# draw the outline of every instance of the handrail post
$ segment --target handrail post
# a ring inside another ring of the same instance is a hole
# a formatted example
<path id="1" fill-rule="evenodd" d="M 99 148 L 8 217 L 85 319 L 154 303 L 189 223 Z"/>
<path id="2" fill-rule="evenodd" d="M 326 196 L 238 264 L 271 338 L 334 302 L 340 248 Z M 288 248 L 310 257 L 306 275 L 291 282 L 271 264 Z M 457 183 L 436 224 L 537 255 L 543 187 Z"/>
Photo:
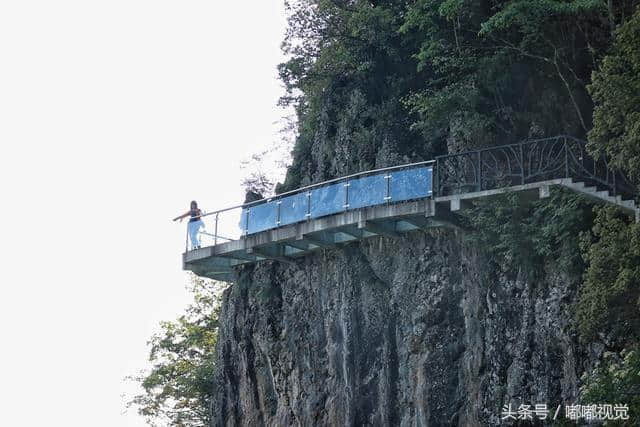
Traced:
<path id="1" fill-rule="evenodd" d="M 247 208 L 246 210 L 245 223 L 245 227 L 244 234 L 245 236 L 248 235 L 249 220 L 250 212 L 250 208 Z"/>
<path id="2" fill-rule="evenodd" d="M 276 227 L 279 227 L 281 222 L 281 203 L 282 203 L 281 199 L 280 199 L 276 201 Z"/>
<path id="3" fill-rule="evenodd" d="M 217 245 L 218 226 L 218 222 L 219 212 L 217 212 L 215 218 L 214 238 L 214 246 Z"/>
<path id="4" fill-rule="evenodd" d="M 347 180 L 344 184 L 344 189 L 345 191 L 343 208 L 346 209 L 350 208 L 349 207 L 349 192 L 350 182 L 348 181 Z"/>
<path id="5" fill-rule="evenodd" d="M 388 204 L 391 199 L 391 195 L 390 186 L 391 175 L 389 171 L 384 177 L 386 182 L 385 191 L 384 201 Z"/>
<path id="6" fill-rule="evenodd" d="M 185 240 L 185 252 L 188 252 L 189 248 L 188 245 L 189 237 L 189 233 L 188 224 L 187 226 Z"/>

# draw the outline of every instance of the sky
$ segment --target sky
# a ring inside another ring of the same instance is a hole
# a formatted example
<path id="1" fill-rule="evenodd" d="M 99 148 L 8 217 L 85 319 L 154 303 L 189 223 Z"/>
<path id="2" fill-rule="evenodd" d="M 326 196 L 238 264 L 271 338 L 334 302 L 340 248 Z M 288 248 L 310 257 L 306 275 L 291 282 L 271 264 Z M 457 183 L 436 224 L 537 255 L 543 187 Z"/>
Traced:
<path id="1" fill-rule="evenodd" d="M 190 279 L 181 269 L 186 223 L 171 222 L 171 218 L 186 211 L 192 198 L 207 212 L 243 201 L 241 161 L 279 141 L 280 119 L 287 114 L 275 104 L 283 92 L 275 66 L 284 59 L 279 48 L 286 24 L 282 0 L 255 0 L 242 2 L 141 0 L 78 1 L 22 0 L 0 2 L 0 287 L 0 408 L 3 426 L 142 426 L 145 422 L 132 410 L 126 412 L 124 403 L 137 389 L 122 379 L 147 367 L 147 341 L 158 328 L 159 321 L 178 318 L 190 300 L 185 287 Z"/>

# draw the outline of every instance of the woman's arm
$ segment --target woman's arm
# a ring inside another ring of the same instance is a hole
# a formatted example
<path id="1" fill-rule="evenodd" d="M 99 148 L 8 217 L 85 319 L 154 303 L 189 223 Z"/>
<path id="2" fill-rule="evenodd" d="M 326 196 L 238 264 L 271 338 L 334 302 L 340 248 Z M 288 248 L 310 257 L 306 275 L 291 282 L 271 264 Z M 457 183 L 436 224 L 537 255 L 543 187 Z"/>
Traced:
<path id="1" fill-rule="evenodd" d="M 173 219 L 173 221 L 177 221 L 178 220 L 182 221 L 182 219 L 190 215 L 191 211 L 189 211 L 185 213 L 181 215 L 180 215 Z"/>

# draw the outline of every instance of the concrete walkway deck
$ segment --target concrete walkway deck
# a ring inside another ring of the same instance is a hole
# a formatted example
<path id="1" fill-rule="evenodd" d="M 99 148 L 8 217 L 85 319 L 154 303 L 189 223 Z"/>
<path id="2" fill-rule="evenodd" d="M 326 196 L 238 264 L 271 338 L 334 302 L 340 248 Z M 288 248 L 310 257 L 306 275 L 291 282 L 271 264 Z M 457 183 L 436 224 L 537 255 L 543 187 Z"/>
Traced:
<path id="1" fill-rule="evenodd" d="M 377 236 L 397 237 L 406 232 L 434 227 L 458 227 L 461 211 L 470 206 L 472 201 L 497 196 L 508 193 L 517 193 L 524 201 L 548 197 L 552 186 L 561 186 L 583 194 L 599 202 L 617 205 L 640 222 L 640 211 L 633 201 L 624 201 L 619 197 L 613 197 L 606 191 L 598 191 L 593 187 L 585 187 L 583 183 L 563 178 L 503 188 L 368 207 L 327 216 L 248 235 L 238 240 L 193 250 L 183 254 L 183 268 L 201 276 L 224 281 L 234 281 L 233 266 L 267 260 L 290 263 L 314 250 L 333 247 L 350 242 Z"/>

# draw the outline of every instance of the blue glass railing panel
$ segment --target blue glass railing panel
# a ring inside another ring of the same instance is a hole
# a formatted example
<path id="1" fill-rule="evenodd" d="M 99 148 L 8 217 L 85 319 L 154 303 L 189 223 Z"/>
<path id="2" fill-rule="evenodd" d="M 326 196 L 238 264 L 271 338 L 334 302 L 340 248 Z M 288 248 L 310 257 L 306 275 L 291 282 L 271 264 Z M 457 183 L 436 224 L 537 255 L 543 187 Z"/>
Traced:
<path id="1" fill-rule="evenodd" d="M 344 211 L 345 191 L 344 182 L 330 185 L 311 190 L 311 218 L 315 218 L 324 216 Z"/>
<path id="2" fill-rule="evenodd" d="M 248 209 L 244 208 L 243 208 L 241 212 L 240 223 L 239 221 L 239 226 L 241 230 L 241 235 L 244 235 L 247 229 L 248 223 Z"/>
<path id="3" fill-rule="evenodd" d="M 386 181 L 384 177 L 386 174 L 382 173 L 382 174 L 354 179 L 349 181 L 349 193 L 348 195 L 349 209 L 356 209 L 368 206 L 381 204 L 385 202 L 384 198 L 386 193 Z"/>
<path id="4" fill-rule="evenodd" d="M 286 225 L 305 220 L 306 218 L 308 200 L 307 193 L 303 192 L 304 193 L 295 194 L 281 199 L 280 212 L 280 225 Z"/>
<path id="5" fill-rule="evenodd" d="M 350 179 L 312 189 L 310 199 L 305 191 L 278 199 L 252 206 L 248 210 L 243 208 L 240 220 L 240 227 L 247 235 L 306 220 L 309 211 L 311 219 L 343 212 L 348 209 L 357 209 L 365 207 L 378 205 L 388 202 L 395 202 L 422 198 L 432 196 L 432 166 L 427 166 L 393 171 L 386 171 L 373 175 Z M 345 183 L 349 183 L 348 198 L 348 206 L 345 206 L 346 192 Z M 389 181 L 384 177 L 390 176 Z M 389 192 L 387 195 L 387 184 Z M 390 196 L 389 200 L 384 198 Z M 278 202 L 280 207 L 278 212 Z M 280 217 L 278 223 L 278 213 Z"/>
<path id="6" fill-rule="evenodd" d="M 274 228 L 277 226 L 276 219 L 277 221 L 277 205 L 275 201 L 271 201 L 250 207 L 248 221 L 248 233 L 250 234 Z"/>
<path id="7" fill-rule="evenodd" d="M 391 202 L 397 201 L 408 200 L 426 197 L 432 195 L 432 167 L 424 167 L 391 172 L 390 192 Z"/>

